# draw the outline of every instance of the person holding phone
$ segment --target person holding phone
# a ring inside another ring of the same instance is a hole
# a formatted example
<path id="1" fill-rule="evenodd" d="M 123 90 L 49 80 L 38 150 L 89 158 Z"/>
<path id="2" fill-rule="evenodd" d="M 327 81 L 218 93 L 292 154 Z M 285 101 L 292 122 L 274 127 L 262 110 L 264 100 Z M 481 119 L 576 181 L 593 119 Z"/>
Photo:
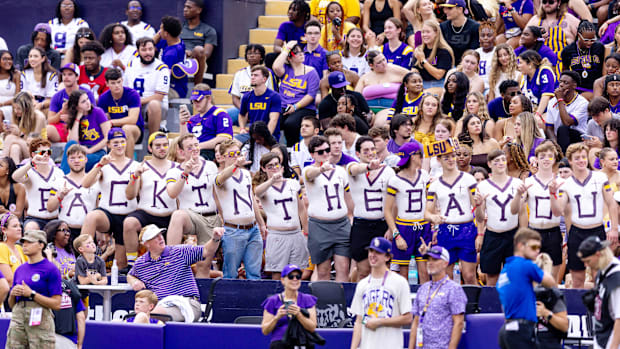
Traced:
<path id="1" fill-rule="evenodd" d="M 282 340 L 290 321 L 295 317 L 305 329 L 310 332 L 314 332 L 317 325 L 316 305 L 317 299 L 315 296 L 299 292 L 301 284 L 302 269 L 298 266 L 294 264 L 289 264 L 282 269 L 280 281 L 284 287 L 284 292 L 269 296 L 262 304 L 264 309 L 261 330 L 264 335 L 270 335 L 270 349 L 292 349 L 292 347 L 285 344 Z"/>

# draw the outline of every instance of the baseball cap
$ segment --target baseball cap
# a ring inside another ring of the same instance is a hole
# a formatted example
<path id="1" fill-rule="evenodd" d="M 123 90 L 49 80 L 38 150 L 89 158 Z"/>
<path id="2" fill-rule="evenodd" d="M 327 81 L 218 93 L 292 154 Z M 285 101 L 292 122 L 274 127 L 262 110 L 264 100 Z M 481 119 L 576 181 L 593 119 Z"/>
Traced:
<path id="1" fill-rule="evenodd" d="M 160 138 L 168 138 L 166 134 L 164 132 L 158 131 L 149 136 L 148 141 L 148 145 L 151 145 L 154 140 Z"/>
<path id="2" fill-rule="evenodd" d="M 436 246 L 431 247 L 424 256 L 425 258 L 430 257 L 437 259 L 441 259 L 447 262 L 450 262 L 450 255 L 448 251 L 444 248 L 436 245 Z"/>
<path id="3" fill-rule="evenodd" d="M 37 242 L 46 243 L 47 239 L 47 236 L 45 232 L 41 230 L 29 230 L 24 233 L 24 236 L 19 241 L 23 243 L 24 241 L 33 242 Z"/>
<path id="4" fill-rule="evenodd" d="M 80 71 L 79 66 L 74 63 L 68 63 L 61 67 L 60 71 L 61 73 L 65 70 L 67 69 L 73 71 L 79 78 L 80 74 Z"/>
<path id="5" fill-rule="evenodd" d="M 113 128 L 112 127 L 108 133 L 108 141 L 111 141 L 112 139 L 119 138 L 127 138 L 125 133 L 123 129 L 122 131 L 122 128 L 116 127 Z"/>
<path id="6" fill-rule="evenodd" d="M 153 224 L 148 224 L 145 228 L 144 232 L 142 234 L 141 239 L 140 239 L 142 243 L 146 242 L 165 232 L 167 230 L 164 228 L 160 228 Z"/>
<path id="7" fill-rule="evenodd" d="M 47 23 L 39 23 L 37 24 L 36 24 L 33 31 L 38 32 L 44 32 L 51 35 L 51 28 L 49 24 Z"/>
<path id="8" fill-rule="evenodd" d="M 457 7 L 466 8 L 466 5 L 464 0 L 448 0 L 444 3 L 439 5 L 441 7 Z"/>
<path id="9" fill-rule="evenodd" d="M 371 249 L 377 252 L 382 253 L 391 253 L 391 249 L 392 245 L 388 240 L 382 237 L 376 237 L 372 239 L 370 245 L 365 249 Z"/>
<path id="10" fill-rule="evenodd" d="M 334 71 L 329 74 L 328 79 L 328 80 L 330 87 L 335 88 L 341 88 L 350 84 L 346 79 L 344 73 L 339 71 Z"/>
<path id="11" fill-rule="evenodd" d="M 289 274 L 294 271 L 298 271 L 301 273 L 302 273 L 302 269 L 300 267 L 295 264 L 287 264 L 283 269 L 281 273 L 281 277 L 283 278 L 285 277 Z"/>
<path id="12" fill-rule="evenodd" d="M 417 140 L 413 140 L 406 143 L 400 147 L 397 154 L 400 158 L 400 160 L 397 164 L 397 166 L 404 166 L 407 162 L 411 156 L 417 153 L 422 153 L 422 146 Z"/>
<path id="13" fill-rule="evenodd" d="M 597 252 L 606 248 L 610 245 L 610 241 L 603 241 L 597 236 L 590 236 L 580 243 L 577 254 L 578 258 L 586 258 L 596 253 Z"/>

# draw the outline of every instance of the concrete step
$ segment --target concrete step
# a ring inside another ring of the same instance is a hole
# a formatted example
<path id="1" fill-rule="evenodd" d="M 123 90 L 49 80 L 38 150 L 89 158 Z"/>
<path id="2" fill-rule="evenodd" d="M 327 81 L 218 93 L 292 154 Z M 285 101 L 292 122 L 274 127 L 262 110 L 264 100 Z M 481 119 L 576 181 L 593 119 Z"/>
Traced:
<path id="1" fill-rule="evenodd" d="M 241 58 L 245 57 L 245 52 L 247 45 L 245 44 L 239 46 L 239 50 L 238 54 Z M 264 44 L 263 47 L 265 48 L 265 52 L 268 53 L 272 53 L 273 51 L 273 43 L 269 44 Z"/>
<path id="2" fill-rule="evenodd" d="M 219 106 L 221 105 L 228 104 L 232 104 L 232 98 L 228 93 L 228 89 L 219 89 L 217 88 L 212 90 L 214 102 L 214 104 Z"/>
<path id="3" fill-rule="evenodd" d="M 235 73 L 249 64 L 242 58 L 238 58 L 236 59 L 228 59 L 228 68 L 227 73 L 229 74 L 233 74 Z"/>
<path id="4" fill-rule="evenodd" d="M 288 11 L 288 8 L 290 4 L 290 1 L 276 0 L 267 0 L 266 3 L 265 10 L 265 14 L 267 15 L 282 16 L 286 16 Z"/>
<path id="5" fill-rule="evenodd" d="M 277 34 L 277 29 L 250 29 L 249 42 L 252 43 L 267 45 L 272 45 Z"/>
<path id="6" fill-rule="evenodd" d="M 286 16 L 259 16 L 258 20 L 258 24 L 259 28 L 267 28 L 278 29 L 281 23 L 288 21 L 288 16 L 284 15 Z"/>
<path id="7" fill-rule="evenodd" d="M 216 77 L 216 88 L 219 88 L 228 89 L 232 83 L 234 75 L 232 74 L 217 74 Z"/>

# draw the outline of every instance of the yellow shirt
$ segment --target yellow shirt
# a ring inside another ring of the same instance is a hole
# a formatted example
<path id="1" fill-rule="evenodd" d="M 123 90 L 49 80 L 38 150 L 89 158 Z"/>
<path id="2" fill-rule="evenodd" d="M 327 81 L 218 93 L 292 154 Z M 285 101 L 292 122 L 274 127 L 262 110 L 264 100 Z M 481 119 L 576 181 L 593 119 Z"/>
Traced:
<path id="1" fill-rule="evenodd" d="M 326 9 L 329 3 L 333 1 L 338 2 L 342 6 L 343 10 L 343 16 L 345 20 L 350 17 L 360 17 L 361 10 L 360 7 L 360 0 L 311 0 L 310 5 L 311 15 L 315 17 L 320 21 L 322 25 L 326 24 L 322 22 L 325 20 Z"/>
<path id="2" fill-rule="evenodd" d="M 417 131 L 414 131 L 414 139 L 419 142 L 424 146 L 431 143 L 435 142 L 434 132 L 425 133 Z"/>
<path id="3" fill-rule="evenodd" d="M 354 24 L 349 22 L 343 22 L 343 28 L 342 37 L 340 43 L 336 43 L 334 33 L 333 35 L 332 28 L 333 24 L 331 22 L 321 28 L 321 38 L 319 44 L 328 51 L 332 51 L 337 50 L 339 51 L 343 49 L 345 44 L 346 39 L 346 35 L 352 28 L 356 28 Z"/>
<path id="4" fill-rule="evenodd" d="M 23 252 L 22 247 L 18 245 L 15 246 L 18 252 L 18 256 L 14 255 L 13 253 L 5 243 L 0 243 L 0 264 L 5 264 L 9 265 L 14 273 L 15 271 L 21 264 L 26 263 L 27 259 Z"/>

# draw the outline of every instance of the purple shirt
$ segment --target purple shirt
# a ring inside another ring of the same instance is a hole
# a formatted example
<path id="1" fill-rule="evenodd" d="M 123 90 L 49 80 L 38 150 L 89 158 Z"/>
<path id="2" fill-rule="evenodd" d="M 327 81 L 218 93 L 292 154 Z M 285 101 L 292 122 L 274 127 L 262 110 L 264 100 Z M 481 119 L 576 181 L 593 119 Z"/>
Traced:
<path id="1" fill-rule="evenodd" d="M 392 139 L 391 138 L 388 142 L 387 146 L 387 150 L 391 153 L 395 154 L 398 153 L 399 148 L 403 145 L 399 145 Z M 404 143 L 403 144 L 404 146 Z"/>
<path id="2" fill-rule="evenodd" d="M 205 142 L 221 135 L 231 138 L 233 133 L 232 126 L 232 122 L 230 117 L 224 109 L 213 106 L 203 115 L 198 114 L 191 117 L 188 122 L 187 125 L 188 132 L 192 133 L 198 138 L 199 142 Z"/>
<path id="3" fill-rule="evenodd" d="M 33 290 L 47 297 L 50 297 L 56 295 L 61 295 L 62 291 L 61 283 L 62 283 L 60 272 L 56 266 L 45 258 L 41 261 L 33 264 L 27 263 L 20 265 L 15 272 L 12 286 L 25 282 Z M 16 301 L 20 301 L 23 297 L 16 297 Z"/>
<path id="4" fill-rule="evenodd" d="M 547 58 L 552 66 L 554 67 L 556 66 L 558 61 L 558 57 L 557 55 L 552 49 L 545 45 L 542 45 L 537 52 L 541 55 L 542 58 Z M 515 54 L 517 57 L 523 52 L 527 50 L 528 49 L 521 45 L 514 50 Z"/>
<path id="5" fill-rule="evenodd" d="M 160 300 L 167 296 L 174 295 L 189 297 L 200 297 L 197 285 L 191 269 L 191 265 L 203 260 L 203 246 L 178 245 L 174 246 L 166 246 L 160 257 L 155 260 L 151 259 L 149 251 L 137 259 L 129 274 L 139 279 L 145 284 L 146 288 L 154 292 Z"/>
<path id="6" fill-rule="evenodd" d="M 449 279 L 447 275 L 444 278 L 436 282 L 430 281 L 423 284 L 419 288 L 412 306 L 412 315 L 421 317 L 419 325 L 422 329 L 423 333 L 423 348 L 447 348 L 450 341 L 453 324 L 452 315 L 464 314 L 467 302 L 467 298 L 461 286 Z M 422 314 L 425 307 L 430 298 L 439 287 L 440 289 L 430 301 L 426 313 L 422 319 Z"/>
<path id="7" fill-rule="evenodd" d="M 101 108 L 97 107 L 93 107 L 91 113 L 82 117 L 80 121 L 79 130 L 79 141 L 80 145 L 90 148 L 100 142 L 104 137 L 102 129 L 101 124 L 108 121 L 107 117 Z"/>
<path id="8" fill-rule="evenodd" d="M 281 293 L 279 293 L 268 298 L 262 303 L 263 309 L 275 316 L 279 308 L 283 304 L 280 298 Z M 271 342 L 281 340 L 287 328 L 289 322 L 288 317 L 285 316 L 278 320 L 275 327 L 271 333 Z M 298 292 L 297 305 L 301 308 L 306 309 L 310 309 L 316 305 L 317 299 L 315 296 Z"/>
<path id="9" fill-rule="evenodd" d="M 304 97 L 309 94 L 314 99 L 318 91 L 320 79 L 316 71 L 314 70 L 308 70 L 302 75 L 294 76 L 294 69 L 289 64 L 285 64 L 284 67 L 285 71 L 281 77 L 280 90 L 281 101 L 283 107 L 287 105 L 297 103 Z M 315 103 L 311 102 L 306 108 L 312 110 L 316 110 Z"/>
<path id="10" fill-rule="evenodd" d="M 536 148 L 543 142 L 547 139 L 543 138 L 535 138 L 533 141 L 532 148 L 531 146 L 530 152 L 528 155 L 528 162 L 531 157 L 536 157 L 535 152 Z"/>
<path id="11" fill-rule="evenodd" d="M 115 100 L 113 99 L 110 89 L 101 95 L 98 102 L 98 106 L 106 113 L 108 114 L 111 119 L 120 119 L 128 116 L 129 109 L 136 108 L 141 108 L 141 100 L 138 92 L 128 87 L 123 87 L 123 94 L 119 100 Z M 139 109 L 138 118 L 136 125 L 142 130 L 144 130 L 144 120 L 142 114 Z"/>
<path id="12" fill-rule="evenodd" d="M 66 91 L 66 89 L 62 89 L 54 94 L 50 102 L 49 110 L 56 113 L 60 111 L 64 102 L 68 101 L 69 97 Z M 86 92 L 92 105 L 96 105 L 92 92 L 88 89 L 81 86 L 80 85 L 79 90 Z"/>
<path id="13" fill-rule="evenodd" d="M 304 26 L 296 27 L 293 22 L 289 21 L 284 21 L 280 26 L 278 30 L 276 38 L 284 41 L 285 43 L 294 40 L 299 43 L 304 35 L 305 34 L 305 30 Z"/>
<path id="14" fill-rule="evenodd" d="M 60 248 L 56 247 L 57 255 L 55 259 L 60 266 L 60 271 L 62 275 L 67 275 L 71 268 L 71 266 L 74 266 L 76 262 L 76 256 L 72 253 L 68 253 L 64 248 Z"/>
<path id="15" fill-rule="evenodd" d="M 327 51 L 323 47 L 319 45 L 314 51 L 309 51 L 308 48 L 304 48 L 304 64 L 311 66 L 315 69 L 320 80 L 323 76 L 323 72 L 328 69 L 327 63 L 326 56 Z"/>
<path id="16" fill-rule="evenodd" d="M 345 166 L 346 168 L 346 165 L 352 162 L 356 162 L 358 161 L 354 158 L 350 156 L 343 153 L 342 152 L 339 162 L 335 165 L 341 166 Z"/>

